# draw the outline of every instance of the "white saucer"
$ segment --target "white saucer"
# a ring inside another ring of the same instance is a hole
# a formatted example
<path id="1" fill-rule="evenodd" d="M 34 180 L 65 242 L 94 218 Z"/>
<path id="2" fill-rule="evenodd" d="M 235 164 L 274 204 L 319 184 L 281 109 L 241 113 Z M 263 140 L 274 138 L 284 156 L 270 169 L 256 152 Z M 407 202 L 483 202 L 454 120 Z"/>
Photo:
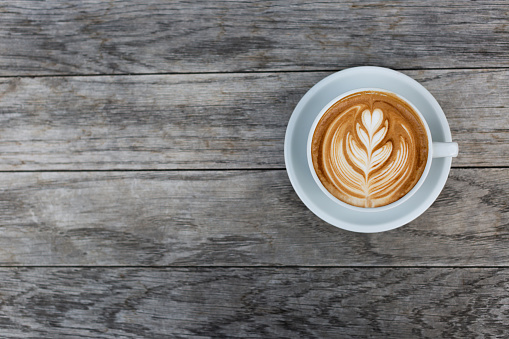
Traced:
<path id="1" fill-rule="evenodd" d="M 307 162 L 306 150 L 308 133 L 315 118 L 321 110 L 328 102 L 342 93 L 359 88 L 371 87 L 385 89 L 399 94 L 411 101 L 419 110 L 425 118 L 431 131 L 433 141 L 444 142 L 452 142 L 450 130 L 444 113 L 435 98 L 419 83 L 406 75 L 390 69 L 369 66 L 350 68 L 330 75 L 313 86 L 302 98 L 293 112 L 288 124 L 286 132 L 284 150 L 286 169 L 294 189 L 302 201 L 312 212 L 325 221 L 340 228 L 351 231 L 367 233 L 387 231 L 401 226 L 410 222 L 426 211 L 437 198 L 445 185 L 451 166 L 452 158 L 434 158 L 429 173 L 420 189 L 410 198 L 400 205 L 385 211 L 366 213 L 354 211 L 336 204 L 324 194 L 314 181 Z"/>

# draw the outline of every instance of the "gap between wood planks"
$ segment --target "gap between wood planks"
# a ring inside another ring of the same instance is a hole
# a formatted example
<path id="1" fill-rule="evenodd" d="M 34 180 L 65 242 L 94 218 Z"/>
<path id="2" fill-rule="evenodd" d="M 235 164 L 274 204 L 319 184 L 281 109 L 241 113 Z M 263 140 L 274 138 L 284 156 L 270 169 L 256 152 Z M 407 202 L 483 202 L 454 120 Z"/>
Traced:
<path id="1" fill-rule="evenodd" d="M 156 269 L 316 269 L 402 269 L 500 269 L 504 269 L 509 268 L 509 265 L 458 265 L 407 265 L 400 266 L 396 265 L 309 265 L 4 265 L 0 264 L 0 269 L 11 268 L 69 268 L 104 269 L 127 269 L 131 268 Z"/>
<path id="2" fill-rule="evenodd" d="M 346 66 L 335 69 L 315 69 L 293 70 L 269 70 L 251 70 L 223 72 L 214 71 L 184 72 L 168 72 L 124 73 L 87 73 L 51 74 L 29 75 L 4 75 L 0 76 L 0 79 L 5 78 L 45 78 L 78 77 L 100 77 L 123 76 L 150 76 L 173 75 L 209 75 L 232 74 L 256 74 L 279 73 L 309 73 L 332 72 L 338 72 L 345 69 L 357 67 L 369 66 L 387 68 L 387 67 L 375 65 Z M 419 68 L 389 68 L 398 71 L 431 71 L 464 70 L 507 70 L 509 67 L 499 66 L 501 67 L 488 66 L 490 67 L 469 67 Z"/>

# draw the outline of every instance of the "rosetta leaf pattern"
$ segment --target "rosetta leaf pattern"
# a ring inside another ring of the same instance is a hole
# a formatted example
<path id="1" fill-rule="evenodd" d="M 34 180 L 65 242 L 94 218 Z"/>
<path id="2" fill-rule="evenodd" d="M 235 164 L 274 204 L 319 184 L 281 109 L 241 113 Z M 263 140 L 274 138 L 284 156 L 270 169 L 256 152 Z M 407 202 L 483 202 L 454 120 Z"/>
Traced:
<path id="1" fill-rule="evenodd" d="M 357 122 L 356 129 L 357 135 L 362 144 L 362 146 L 357 143 L 353 137 L 348 138 L 348 142 L 347 151 L 350 158 L 363 172 L 365 177 L 369 177 L 370 173 L 376 166 L 385 162 L 391 153 L 386 150 L 378 151 L 374 150 L 381 142 L 387 133 L 388 127 L 388 121 L 383 122 L 383 112 L 379 109 L 375 109 L 372 113 L 367 109 L 362 112 L 362 125 Z"/>
<path id="2" fill-rule="evenodd" d="M 333 160 L 332 167 L 335 168 L 334 174 L 336 180 L 344 183 L 353 193 L 366 199 L 366 207 L 369 207 L 369 201 L 373 196 L 382 197 L 391 193 L 405 180 L 409 173 L 408 158 L 408 146 L 402 137 L 399 141 L 400 146 L 392 160 L 388 162 L 394 150 L 393 142 L 389 141 L 383 142 L 388 132 L 389 124 L 382 111 L 377 108 L 372 111 L 365 109 L 361 114 L 361 123 L 356 123 L 353 133 L 349 132 L 342 139 L 339 134 L 334 135 L 332 145 Z"/>

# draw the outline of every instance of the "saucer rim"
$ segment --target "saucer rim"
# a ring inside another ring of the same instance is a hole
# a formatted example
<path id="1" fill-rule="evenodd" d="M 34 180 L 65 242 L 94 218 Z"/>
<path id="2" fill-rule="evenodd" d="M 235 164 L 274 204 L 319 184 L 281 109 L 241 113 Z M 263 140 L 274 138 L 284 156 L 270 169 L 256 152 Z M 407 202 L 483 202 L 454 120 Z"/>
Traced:
<path id="1" fill-rule="evenodd" d="M 422 97 L 433 109 L 433 113 L 439 120 L 444 140 L 433 140 L 448 142 L 452 141 L 450 129 L 444 112 L 432 94 L 422 85 L 414 79 L 400 72 L 387 68 L 375 66 L 359 66 L 345 69 L 329 75 L 318 82 L 303 95 L 293 111 L 288 123 L 285 135 L 284 155 L 287 174 L 294 189 L 302 202 L 316 215 L 323 220 L 336 227 L 346 230 L 361 233 L 373 233 L 391 230 L 402 226 L 412 221 L 424 213 L 435 201 L 445 186 L 452 164 L 452 158 L 443 158 L 441 162 L 434 161 L 430 167 L 438 171 L 436 175 L 438 179 L 436 184 L 432 189 L 432 194 L 415 205 L 413 213 L 398 216 L 396 213 L 393 217 L 389 215 L 393 210 L 366 213 L 354 211 L 359 220 L 366 219 L 368 215 L 379 213 L 387 213 L 390 219 L 386 222 L 366 224 L 359 223 L 355 224 L 341 220 L 340 215 L 332 216 L 321 209 L 309 197 L 295 172 L 290 155 L 292 147 L 290 140 L 293 136 L 298 118 L 301 114 L 303 108 L 313 97 L 317 95 L 333 82 L 337 81 L 353 72 L 362 73 L 376 72 L 380 76 L 391 79 L 397 78 L 401 84 L 407 84 L 413 86 Z M 399 205 L 400 209 L 409 204 L 414 200 L 409 199 Z M 429 176 L 424 182 L 423 186 L 430 180 Z M 380 87 L 391 91 L 391 88 Z M 305 172 L 311 172 L 306 167 Z M 326 196 L 320 189 L 320 194 Z M 345 209 L 341 205 L 338 209 Z M 313 185 L 317 184 L 313 181 Z"/>

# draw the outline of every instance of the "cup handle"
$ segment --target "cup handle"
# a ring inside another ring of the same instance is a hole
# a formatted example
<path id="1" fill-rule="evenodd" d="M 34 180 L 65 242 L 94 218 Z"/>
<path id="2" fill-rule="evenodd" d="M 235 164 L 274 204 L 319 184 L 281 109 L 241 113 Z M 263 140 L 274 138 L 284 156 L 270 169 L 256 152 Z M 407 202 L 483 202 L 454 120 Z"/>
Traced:
<path id="1" fill-rule="evenodd" d="M 458 143 L 454 142 L 432 142 L 432 157 L 434 158 L 449 157 L 456 157 L 458 154 Z"/>

